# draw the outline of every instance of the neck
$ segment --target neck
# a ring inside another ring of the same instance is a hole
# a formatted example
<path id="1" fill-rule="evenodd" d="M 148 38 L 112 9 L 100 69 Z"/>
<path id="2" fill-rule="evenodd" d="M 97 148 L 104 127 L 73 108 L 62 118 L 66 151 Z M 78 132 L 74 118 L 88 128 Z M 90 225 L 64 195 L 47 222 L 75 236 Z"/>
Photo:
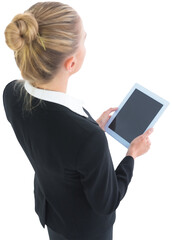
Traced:
<path id="1" fill-rule="evenodd" d="M 60 71 L 62 72 L 58 72 L 58 74 L 56 74 L 52 80 L 48 83 L 42 84 L 36 84 L 36 87 L 39 88 L 47 90 L 56 91 L 66 93 L 67 91 L 68 80 L 70 75 L 69 76 L 68 72 L 64 72 Z"/>

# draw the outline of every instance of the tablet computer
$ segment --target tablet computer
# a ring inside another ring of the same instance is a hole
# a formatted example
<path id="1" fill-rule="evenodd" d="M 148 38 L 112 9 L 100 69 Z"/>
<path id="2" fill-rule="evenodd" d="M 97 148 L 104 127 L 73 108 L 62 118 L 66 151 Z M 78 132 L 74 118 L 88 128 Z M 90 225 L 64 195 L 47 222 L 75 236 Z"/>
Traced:
<path id="1" fill-rule="evenodd" d="M 122 144 L 128 148 L 132 140 L 138 136 L 142 134 L 148 129 L 154 126 L 154 125 L 159 118 L 167 107 L 169 102 L 150 91 L 137 83 L 133 87 L 119 106 L 117 111 L 113 114 L 106 124 L 105 127 L 105 131 Z"/>

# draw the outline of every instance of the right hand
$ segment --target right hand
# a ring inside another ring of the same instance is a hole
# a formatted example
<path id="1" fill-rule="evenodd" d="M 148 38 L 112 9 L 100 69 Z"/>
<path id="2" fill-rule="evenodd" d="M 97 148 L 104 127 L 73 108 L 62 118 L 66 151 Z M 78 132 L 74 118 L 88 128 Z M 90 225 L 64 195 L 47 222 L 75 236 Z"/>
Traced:
<path id="1" fill-rule="evenodd" d="M 135 158 L 142 155 L 147 152 L 150 148 L 151 143 L 149 137 L 149 135 L 153 132 L 153 128 L 151 128 L 146 131 L 146 132 L 139 136 L 134 139 L 131 143 L 127 153 L 126 156 L 133 156 L 131 157 Z"/>

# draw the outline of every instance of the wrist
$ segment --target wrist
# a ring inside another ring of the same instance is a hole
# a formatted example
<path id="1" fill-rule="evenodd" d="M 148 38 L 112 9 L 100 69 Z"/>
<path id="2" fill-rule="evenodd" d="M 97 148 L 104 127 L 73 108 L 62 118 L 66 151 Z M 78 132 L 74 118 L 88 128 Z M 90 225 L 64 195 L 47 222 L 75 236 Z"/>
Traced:
<path id="1" fill-rule="evenodd" d="M 96 121 L 101 129 L 104 131 L 104 127 L 102 121 L 98 119 Z"/>
<path id="2" fill-rule="evenodd" d="M 99 121 L 99 119 L 98 119 L 95 121 L 99 124 L 100 124 Z"/>
<path id="3" fill-rule="evenodd" d="M 126 154 L 126 156 L 130 156 L 134 159 L 137 157 L 135 153 L 130 151 L 129 150 Z"/>

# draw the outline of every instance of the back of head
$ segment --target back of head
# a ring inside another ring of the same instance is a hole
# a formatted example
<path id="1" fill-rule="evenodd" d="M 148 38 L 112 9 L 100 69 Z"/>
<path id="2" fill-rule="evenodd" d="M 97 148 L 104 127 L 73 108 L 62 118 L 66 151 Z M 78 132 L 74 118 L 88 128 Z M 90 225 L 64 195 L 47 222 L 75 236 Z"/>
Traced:
<path id="1" fill-rule="evenodd" d="M 57 2 L 38 2 L 22 14 L 19 14 L 15 16 L 5 30 L 5 36 L 7 45 L 14 51 L 16 62 L 21 72 L 22 77 L 27 80 L 29 80 L 34 86 L 34 83 L 44 83 L 50 81 L 57 72 L 63 60 L 69 55 L 76 51 L 78 47 L 80 36 L 80 18 L 77 12 L 69 6 L 65 4 Z"/>

